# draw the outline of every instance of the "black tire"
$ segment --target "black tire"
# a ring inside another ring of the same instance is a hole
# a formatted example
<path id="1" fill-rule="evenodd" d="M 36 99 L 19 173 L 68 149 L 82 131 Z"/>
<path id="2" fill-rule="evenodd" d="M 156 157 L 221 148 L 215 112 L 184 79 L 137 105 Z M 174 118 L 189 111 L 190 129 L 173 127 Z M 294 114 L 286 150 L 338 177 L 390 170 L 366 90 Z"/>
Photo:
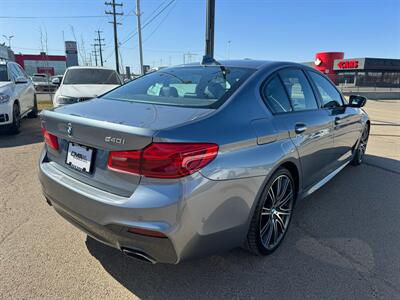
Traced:
<path id="1" fill-rule="evenodd" d="M 364 128 L 357 147 L 354 152 L 353 158 L 350 163 L 351 165 L 356 166 L 360 165 L 363 162 L 367 145 L 369 136 L 369 126 L 367 123 Z"/>
<path id="2" fill-rule="evenodd" d="M 20 109 L 18 103 L 14 103 L 13 108 L 13 121 L 11 125 L 9 125 L 9 133 L 14 134 L 18 134 L 20 131 L 21 124 Z"/>
<path id="3" fill-rule="evenodd" d="M 27 116 L 30 118 L 37 118 L 38 116 L 38 108 L 36 94 L 34 94 L 34 105 L 31 111 L 32 112 L 29 112 Z"/>
<path id="4" fill-rule="evenodd" d="M 297 194 L 293 178 L 290 172 L 285 168 L 279 168 L 269 180 L 260 198 L 254 211 L 247 237 L 248 250 L 257 255 L 263 256 L 271 254 L 277 249 L 282 242 L 287 232 L 291 219 Z M 271 193 L 276 194 L 276 203 L 273 204 Z M 287 190 L 283 191 L 282 190 L 287 181 L 288 185 Z M 279 188 L 278 181 L 281 180 L 281 185 Z M 282 230 L 278 235 L 279 228 Z M 287 197 L 288 201 L 284 202 Z M 268 245 L 271 241 L 272 245 Z"/>

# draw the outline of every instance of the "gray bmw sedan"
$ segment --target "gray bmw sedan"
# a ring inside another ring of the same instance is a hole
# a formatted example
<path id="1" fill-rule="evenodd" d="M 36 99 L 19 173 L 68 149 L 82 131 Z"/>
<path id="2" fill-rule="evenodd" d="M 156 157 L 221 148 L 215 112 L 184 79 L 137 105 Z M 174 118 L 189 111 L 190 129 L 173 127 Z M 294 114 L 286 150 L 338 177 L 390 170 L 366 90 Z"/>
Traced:
<path id="1" fill-rule="evenodd" d="M 149 262 L 173 263 L 241 246 L 258 255 L 269 255 L 280 245 L 289 227 L 296 202 L 309 195 L 327 182 L 348 164 L 358 165 L 362 162 L 368 139 L 370 127 L 369 116 L 361 109 L 367 98 L 351 95 L 348 102 L 328 78 L 312 68 L 296 63 L 240 60 L 208 64 L 187 65 L 168 68 L 142 76 L 95 99 L 43 112 L 41 116 L 45 145 L 41 155 L 39 175 L 45 198 L 61 216 L 97 240 L 120 250 L 129 256 Z"/>

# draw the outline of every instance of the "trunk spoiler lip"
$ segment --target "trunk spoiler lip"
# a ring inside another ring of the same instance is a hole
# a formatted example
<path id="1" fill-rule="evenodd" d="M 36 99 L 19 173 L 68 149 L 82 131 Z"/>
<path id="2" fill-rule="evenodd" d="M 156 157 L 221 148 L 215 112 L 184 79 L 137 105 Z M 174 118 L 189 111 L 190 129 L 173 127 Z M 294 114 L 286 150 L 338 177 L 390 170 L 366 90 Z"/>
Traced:
<path id="1" fill-rule="evenodd" d="M 50 110 L 43 110 L 40 115 L 42 122 L 46 122 L 46 118 L 55 119 L 68 123 L 76 123 L 81 125 L 101 128 L 128 134 L 133 134 L 142 136 L 147 137 L 152 137 L 156 134 L 158 130 L 157 131 L 145 128 L 137 127 L 129 125 L 122 124 L 104 120 L 99 120 L 82 116 L 60 113 Z"/>

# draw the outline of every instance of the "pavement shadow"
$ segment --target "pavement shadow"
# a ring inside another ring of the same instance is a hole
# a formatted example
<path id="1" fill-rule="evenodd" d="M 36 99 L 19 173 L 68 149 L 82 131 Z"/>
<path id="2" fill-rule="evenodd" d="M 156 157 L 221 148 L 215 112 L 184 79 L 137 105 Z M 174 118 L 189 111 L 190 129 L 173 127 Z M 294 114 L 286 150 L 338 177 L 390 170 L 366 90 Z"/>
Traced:
<path id="1" fill-rule="evenodd" d="M 26 145 L 38 143 L 43 142 L 43 137 L 41 131 L 40 118 L 28 119 L 30 118 L 24 118 L 21 122 L 21 132 L 16 135 L 7 133 L 4 130 L 0 131 L 0 148 L 13 147 Z"/>
<path id="2" fill-rule="evenodd" d="M 291 226 L 281 247 L 268 257 L 257 257 L 240 248 L 224 253 L 175 265 L 167 265 L 161 264 L 151 265 L 123 256 L 121 252 L 104 245 L 89 237 L 85 243 L 89 251 L 112 277 L 139 298 L 148 299 L 254 298 L 258 299 L 275 298 L 304 298 L 358 298 L 367 299 L 382 296 L 393 298 L 400 297 L 400 271 L 400 257 L 397 250 L 400 246 L 400 227 L 398 221 L 400 206 L 400 176 L 393 172 L 366 164 L 358 167 L 349 166 L 318 191 L 297 204 Z M 395 160 L 380 158 L 388 165 Z"/>

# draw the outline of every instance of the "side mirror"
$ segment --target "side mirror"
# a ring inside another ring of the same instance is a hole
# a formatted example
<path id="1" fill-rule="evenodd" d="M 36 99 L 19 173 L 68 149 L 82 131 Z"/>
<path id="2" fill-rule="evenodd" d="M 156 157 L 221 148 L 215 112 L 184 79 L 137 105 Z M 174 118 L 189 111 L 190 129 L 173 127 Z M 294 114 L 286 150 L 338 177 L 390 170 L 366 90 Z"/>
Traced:
<path id="1" fill-rule="evenodd" d="M 20 76 L 21 77 L 17 77 L 15 80 L 15 84 L 24 84 L 28 82 L 27 78 Z"/>
<path id="2" fill-rule="evenodd" d="M 367 98 L 363 96 L 357 95 L 350 95 L 349 98 L 349 102 L 348 106 L 351 107 L 361 108 L 362 107 L 366 104 L 367 100 Z"/>
<path id="3" fill-rule="evenodd" d="M 53 78 L 51 82 L 52 82 L 52 84 L 56 85 L 60 85 L 60 83 L 61 83 L 59 78 Z"/>

